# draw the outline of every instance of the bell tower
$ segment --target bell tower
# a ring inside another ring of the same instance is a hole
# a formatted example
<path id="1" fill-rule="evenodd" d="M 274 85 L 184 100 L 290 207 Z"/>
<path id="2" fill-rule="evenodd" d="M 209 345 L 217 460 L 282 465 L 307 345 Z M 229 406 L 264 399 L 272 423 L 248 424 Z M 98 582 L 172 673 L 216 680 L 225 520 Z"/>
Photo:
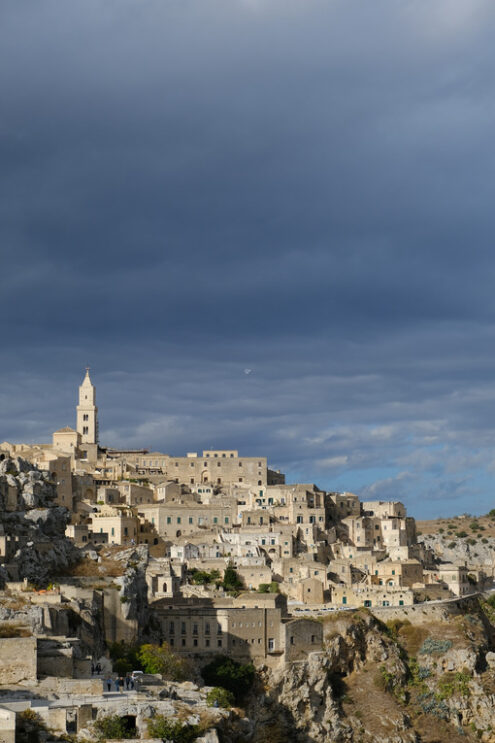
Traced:
<path id="1" fill-rule="evenodd" d="M 81 436 L 81 442 L 89 444 L 98 444 L 98 420 L 97 416 L 98 410 L 96 406 L 96 397 L 95 388 L 91 381 L 89 374 L 89 367 L 86 367 L 86 374 L 82 383 L 79 387 L 79 403 L 76 408 L 77 412 L 77 423 L 76 427 L 77 431 Z"/>

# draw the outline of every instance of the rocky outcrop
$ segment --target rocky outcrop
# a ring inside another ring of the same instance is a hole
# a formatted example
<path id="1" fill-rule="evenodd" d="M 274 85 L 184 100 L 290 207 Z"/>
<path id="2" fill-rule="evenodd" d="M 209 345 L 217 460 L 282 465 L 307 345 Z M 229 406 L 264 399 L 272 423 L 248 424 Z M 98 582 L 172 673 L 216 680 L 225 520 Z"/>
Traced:
<path id="1" fill-rule="evenodd" d="M 52 504 L 56 496 L 54 484 L 50 482 L 47 473 L 38 469 L 32 464 L 21 458 L 8 458 L 0 462 L 0 510 L 7 510 L 7 487 L 11 488 L 11 497 L 17 492 L 17 507 L 21 510 L 40 507 L 45 508 Z"/>
<path id="2" fill-rule="evenodd" d="M 65 536 L 65 529 L 71 517 L 68 509 L 55 505 L 56 485 L 51 480 L 49 474 L 20 458 L 14 459 L 9 458 L 0 462 L 0 528 L 7 537 L 7 551 L 6 570 L 14 579 L 21 580 L 25 578 L 36 585 L 45 585 L 53 580 L 60 571 L 66 569 L 80 558 L 80 552 Z"/>
<path id="3" fill-rule="evenodd" d="M 470 544 L 467 538 L 437 534 L 419 535 L 418 542 L 431 549 L 436 557 L 443 562 L 451 562 L 455 564 L 465 564 L 469 567 L 484 567 L 491 571 L 495 563 L 495 538 L 491 537 L 476 537 L 476 535 L 469 537 L 476 543 Z"/>
<path id="4" fill-rule="evenodd" d="M 260 683 L 246 709 L 246 716 L 224 721 L 221 740 L 230 743 L 241 740 L 251 743 L 281 743 L 289 740 L 295 743 L 425 743 L 433 741 L 469 741 L 474 730 L 477 739 L 490 743 L 495 742 L 495 688 L 492 671 L 495 655 L 491 649 L 491 633 L 481 606 L 477 604 L 477 612 L 451 617 L 446 623 L 433 616 L 430 623 L 416 626 L 407 621 L 392 621 L 385 625 L 368 612 L 357 612 L 352 615 L 336 615 L 324 623 L 325 646 L 323 651 L 310 654 L 306 660 L 273 670 L 266 668 L 260 670 Z"/>

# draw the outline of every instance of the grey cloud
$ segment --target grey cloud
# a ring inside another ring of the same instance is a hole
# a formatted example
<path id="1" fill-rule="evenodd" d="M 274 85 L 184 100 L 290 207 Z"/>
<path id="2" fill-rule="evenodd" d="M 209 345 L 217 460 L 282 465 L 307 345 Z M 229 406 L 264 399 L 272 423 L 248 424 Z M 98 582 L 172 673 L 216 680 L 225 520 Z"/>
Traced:
<path id="1" fill-rule="evenodd" d="M 491 387 L 494 375 L 493 134 L 495 108 L 492 100 L 494 7 L 490 2 L 387 3 L 258 0 L 179 3 L 159 0 L 18 3 L 7 0 L 0 11 L 0 169 L 0 304 L 3 344 L 0 372 L 1 438 L 37 439 L 70 420 L 81 368 L 93 364 L 101 408 L 102 435 L 110 443 L 145 445 L 177 452 L 217 444 L 265 454 L 295 477 L 391 493 L 399 472 L 414 473 L 399 486 L 410 507 L 425 511 L 427 497 L 457 506 L 477 494 L 481 507 L 490 496 L 494 402 Z"/>

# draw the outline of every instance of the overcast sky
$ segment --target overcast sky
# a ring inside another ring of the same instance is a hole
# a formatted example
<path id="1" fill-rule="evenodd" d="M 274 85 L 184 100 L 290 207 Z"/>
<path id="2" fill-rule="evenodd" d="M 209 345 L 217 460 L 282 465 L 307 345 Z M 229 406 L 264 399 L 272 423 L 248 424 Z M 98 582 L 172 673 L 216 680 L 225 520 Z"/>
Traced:
<path id="1" fill-rule="evenodd" d="M 2 0 L 0 14 L 0 441 L 48 441 L 54 429 L 75 422 L 76 391 L 88 363 L 97 389 L 102 444 L 143 447 L 178 455 L 208 447 L 236 448 L 246 455 L 265 455 L 293 481 L 315 482 L 328 489 L 353 491 L 368 498 L 402 499 L 415 517 L 484 512 L 495 506 L 495 255 L 494 248 L 495 146 L 495 5 L 492 0 L 44 0 Z"/>

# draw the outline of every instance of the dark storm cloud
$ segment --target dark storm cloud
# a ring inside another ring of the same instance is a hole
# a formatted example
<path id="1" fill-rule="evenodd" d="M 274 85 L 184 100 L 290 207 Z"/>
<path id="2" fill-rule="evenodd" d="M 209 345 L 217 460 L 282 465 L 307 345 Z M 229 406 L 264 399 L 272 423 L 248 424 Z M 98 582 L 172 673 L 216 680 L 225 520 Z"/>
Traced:
<path id="1" fill-rule="evenodd" d="M 495 7 L 487 1 L 375 2 L 246 0 L 242 2 L 137 0 L 48 2 L 4 2 L 0 11 L 0 197 L 2 360 L 0 371 L 1 438 L 37 440 L 71 419 L 74 393 L 83 365 L 92 364 L 100 402 L 103 439 L 114 444 L 146 445 L 177 453 L 214 444 L 264 454 L 295 477 L 384 497 L 402 496 L 414 512 L 488 506 L 491 496 L 493 423 L 495 408 L 493 207 L 495 106 L 493 96 Z"/>

